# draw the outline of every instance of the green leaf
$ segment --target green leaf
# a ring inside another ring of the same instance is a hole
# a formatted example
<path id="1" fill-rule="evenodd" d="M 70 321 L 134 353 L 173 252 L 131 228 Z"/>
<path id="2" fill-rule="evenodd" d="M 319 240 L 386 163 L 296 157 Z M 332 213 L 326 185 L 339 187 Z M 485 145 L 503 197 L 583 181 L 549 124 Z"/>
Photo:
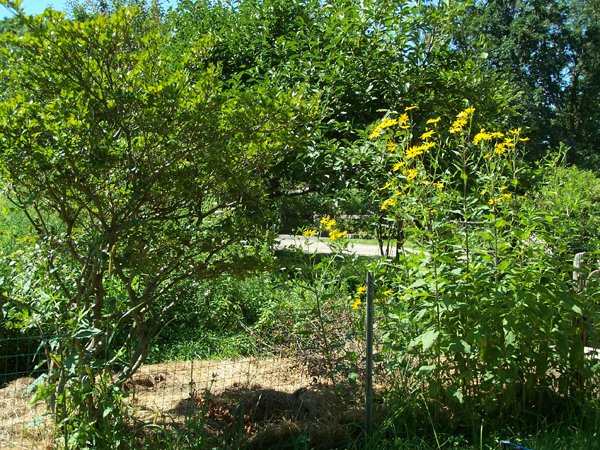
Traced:
<path id="1" fill-rule="evenodd" d="M 511 262 L 508 260 L 504 260 L 500 262 L 497 267 L 498 271 L 503 272 L 510 266 Z"/>
<path id="2" fill-rule="evenodd" d="M 471 352 L 471 347 L 466 341 L 462 340 L 458 342 L 455 342 L 449 345 L 449 350 L 455 353 L 459 353 L 468 354 Z"/>
<path id="3" fill-rule="evenodd" d="M 450 391 L 451 398 L 457 400 L 461 405 L 464 401 L 464 397 L 461 389 L 457 386 L 452 386 L 449 391 Z"/>
<path id="4" fill-rule="evenodd" d="M 436 367 L 435 365 L 426 365 L 419 367 L 417 374 L 419 375 L 428 375 L 434 371 Z"/>
<path id="5" fill-rule="evenodd" d="M 31 384 L 27 386 L 26 391 L 27 394 L 30 394 L 37 390 L 39 386 L 43 386 L 46 381 L 48 377 L 48 375 L 46 374 L 42 374 L 31 383 Z"/>
<path id="6" fill-rule="evenodd" d="M 418 338 L 422 344 L 422 347 L 423 351 L 427 351 L 434 344 L 437 339 L 439 335 L 439 331 L 435 330 L 429 330 L 424 333 L 418 337 Z"/>
<path id="7" fill-rule="evenodd" d="M 78 339 L 88 339 L 92 337 L 96 336 L 102 333 L 102 330 L 95 328 L 86 328 L 88 329 L 84 329 L 80 330 L 73 335 L 73 338 Z"/>
<path id="8" fill-rule="evenodd" d="M 516 337 L 515 333 L 511 330 L 506 331 L 505 329 L 505 343 L 508 345 L 510 345 L 514 343 L 516 339 Z"/>

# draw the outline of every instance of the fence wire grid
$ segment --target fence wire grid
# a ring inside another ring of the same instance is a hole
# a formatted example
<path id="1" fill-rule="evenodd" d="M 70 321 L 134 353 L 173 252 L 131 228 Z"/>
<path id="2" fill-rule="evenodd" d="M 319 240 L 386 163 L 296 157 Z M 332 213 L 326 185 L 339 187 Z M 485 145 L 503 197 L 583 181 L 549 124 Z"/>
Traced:
<path id="1" fill-rule="evenodd" d="M 124 386 L 126 401 L 132 419 L 138 423 L 166 425 L 181 425 L 200 408 L 205 408 L 205 413 L 213 418 L 213 428 L 226 427 L 234 420 L 232 411 L 241 411 L 250 432 L 254 422 L 302 417 L 322 424 L 341 420 L 340 412 L 348 406 L 340 403 L 330 379 L 311 370 L 302 359 L 284 354 L 271 354 L 233 359 L 219 359 L 171 361 L 143 365 Z M 23 337 L 0 338 L 0 450 L 13 449 L 44 449 L 53 448 L 51 416 L 46 413 L 46 406 L 43 401 L 32 403 L 34 380 L 46 371 L 45 357 L 39 336 Z M 354 395 L 353 405 L 360 405 L 362 397 L 359 386 Z M 363 421 L 361 412 L 351 417 L 344 417 L 345 422 Z"/>

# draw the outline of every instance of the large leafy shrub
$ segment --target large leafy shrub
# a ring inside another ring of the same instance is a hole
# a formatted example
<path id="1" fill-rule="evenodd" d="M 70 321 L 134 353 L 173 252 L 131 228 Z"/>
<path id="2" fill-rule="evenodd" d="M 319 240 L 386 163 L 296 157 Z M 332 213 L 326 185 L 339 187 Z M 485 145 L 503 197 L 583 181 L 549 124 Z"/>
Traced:
<path id="1" fill-rule="evenodd" d="M 115 446 L 113 425 L 120 424 L 120 385 L 138 369 L 148 354 L 150 342 L 163 326 L 174 301 L 168 294 L 186 279 L 206 279 L 221 273 L 254 267 L 260 254 L 254 244 L 266 236 L 265 226 L 269 217 L 267 180 L 272 166 L 302 146 L 309 134 L 316 103 L 305 96 L 300 85 L 294 91 L 280 89 L 266 77 L 247 84 L 223 77 L 219 64 L 212 61 L 214 42 L 210 36 L 199 36 L 181 49 L 173 44 L 176 31 L 163 28 L 159 21 L 139 19 L 134 10 L 126 8 L 80 21 L 67 19 L 64 15 L 50 10 L 33 18 L 15 10 L 26 30 L 21 34 L 2 34 L 2 52 L 6 62 L 0 72 L 0 82 L 5 88 L 0 101 L 0 170 L 7 197 L 25 213 L 39 240 L 35 255 L 44 278 L 26 304 L 32 312 L 32 321 L 45 322 L 59 338 L 46 347 L 50 370 L 39 396 L 47 399 L 69 446 Z M 6 5 L 17 7 L 19 2 L 2 1 Z"/>

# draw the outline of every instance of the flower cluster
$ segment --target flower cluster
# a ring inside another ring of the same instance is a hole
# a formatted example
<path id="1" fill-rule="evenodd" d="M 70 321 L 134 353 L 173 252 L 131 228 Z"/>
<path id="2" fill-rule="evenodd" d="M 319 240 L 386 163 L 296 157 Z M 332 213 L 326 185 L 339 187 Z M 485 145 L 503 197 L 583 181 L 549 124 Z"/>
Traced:
<path id="1" fill-rule="evenodd" d="M 394 153 L 393 158 L 398 158 L 394 163 L 392 159 L 391 176 L 379 190 L 389 194 L 381 200 L 380 211 L 398 213 L 397 209 L 405 205 L 402 199 L 410 199 L 417 195 L 437 195 L 429 187 L 433 188 L 438 192 L 446 191 L 446 185 L 438 174 L 429 174 L 429 161 L 420 158 L 423 154 L 428 154 L 431 149 L 438 148 L 442 152 L 446 144 L 442 139 L 438 139 L 440 131 L 438 124 L 441 120 L 441 116 L 426 120 L 427 127 L 421 134 L 414 136 L 420 139 L 415 145 L 405 145 L 414 138 L 410 133 L 401 144 L 388 137 L 386 148 Z M 515 147 L 517 143 L 528 139 L 520 137 L 521 128 L 516 128 L 505 132 L 499 131 L 488 131 L 483 128 L 468 141 L 461 142 L 463 146 L 477 146 L 481 150 L 489 150 L 478 153 L 485 158 L 490 158 L 495 155 L 500 156 L 505 154 Z M 469 107 L 458 113 L 448 132 L 455 134 L 462 134 L 467 132 L 472 117 L 475 112 L 475 108 Z M 498 205 L 512 198 L 512 194 L 505 191 L 503 186 L 498 194 L 486 198 L 486 203 L 490 206 Z M 401 122 L 390 119 L 384 119 L 376 128 L 381 130 L 389 126 L 395 126 Z M 438 155 L 432 152 L 431 157 L 434 162 Z M 444 193 L 440 193 L 440 199 L 446 198 Z M 404 146 L 404 152 L 397 150 Z M 414 108 L 405 108 L 406 112 Z"/>
<path id="2" fill-rule="evenodd" d="M 420 137 L 421 140 L 427 140 L 433 136 L 435 132 L 433 131 L 435 130 L 428 130 L 424 132 Z"/>
<path id="3" fill-rule="evenodd" d="M 499 197 L 495 198 L 491 198 L 488 202 L 489 207 L 490 206 L 494 206 L 499 204 L 513 197 L 511 193 L 504 193 Z"/>
<path id="4" fill-rule="evenodd" d="M 464 129 L 468 122 L 471 115 L 475 112 L 475 108 L 469 107 L 458 114 L 449 131 L 449 132 L 453 134 L 460 133 Z"/>
<path id="5" fill-rule="evenodd" d="M 372 140 L 380 136 L 382 131 L 387 128 L 392 127 L 399 124 L 402 129 L 408 129 L 409 118 L 407 113 L 405 112 L 395 119 L 393 119 L 386 117 L 374 128 L 369 137 Z M 409 107 L 404 110 L 407 111 L 415 107 Z"/>
<path id="6" fill-rule="evenodd" d="M 335 227 L 337 223 L 335 219 L 330 217 L 329 215 L 323 217 L 320 221 L 321 226 L 327 231 L 329 231 Z"/>
<path id="7" fill-rule="evenodd" d="M 374 139 L 378 137 L 384 129 L 389 128 L 399 123 L 399 119 L 390 119 L 389 117 L 385 117 L 373 130 L 370 136 L 369 135 L 369 139 Z"/>
<path id="8" fill-rule="evenodd" d="M 346 237 L 348 233 L 347 230 L 343 230 L 333 229 L 329 231 L 329 238 L 333 241 Z"/>
<path id="9" fill-rule="evenodd" d="M 416 169 L 405 169 L 404 171 L 403 169 L 403 174 L 406 178 L 408 181 L 415 179 L 418 174 L 418 170 Z"/>
<path id="10" fill-rule="evenodd" d="M 380 208 L 382 210 L 386 210 L 389 208 L 397 205 L 397 201 L 393 198 L 387 198 L 382 204 Z"/>
<path id="11" fill-rule="evenodd" d="M 392 171 L 395 172 L 399 171 L 405 164 L 403 161 L 399 161 L 393 166 Z"/>
<path id="12" fill-rule="evenodd" d="M 335 228 L 337 224 L 336 220 L 328 215 L 321 218 L 320 223 L 322 228 L 329 233 L 329 238 L 333 241 L 343 238 L 348 234 L 348 230 L 342 230 Z"/>
<path id="13" fill-rule="evenodd" d="M 422 154 L 435 146 L 435 142 L 430 141 L 420 145 L 416 146 L 409 147 L 406 151 L 406 157 L 407 159 L 411 159 L 421 155 Z M 421 137 L 423 138 L 425 134 Z"/>
<path id="14" fill-rule="evenodd" d="M 473 144 L 476 145 L 483 141 L 489 141 L 495 139 L 503 138 L 504 137 L 504 133 L 500 132 L 488 132 L 484 129 L 480 129 L 482 130 L 474 136 L 473 140 Z"/>
<path id="15" fill-rule="evenodd" d="M 356 291 L 356 296 L 351 306 L 354 310 L 358 310 L 360 307 L 362 303 L 361 298 L 367 291 L 367 287 L 363 285 L 363 286 L 358 287 Z"/>
<path id="16" fill-rule="evenodd" d="M 507 148 L 511 148 L 515 146 L 515 141 L 510 138 L 506 138 L 504 141 L 496 144 L 494 149 L 494 153 L 498 155 L 502 155 L 506 152 Z"/>

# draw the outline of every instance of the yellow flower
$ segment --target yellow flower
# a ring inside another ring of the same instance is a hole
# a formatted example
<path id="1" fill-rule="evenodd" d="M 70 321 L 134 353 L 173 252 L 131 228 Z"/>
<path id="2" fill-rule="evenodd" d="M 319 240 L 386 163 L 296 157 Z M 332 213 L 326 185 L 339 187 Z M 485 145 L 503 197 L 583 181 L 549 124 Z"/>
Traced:
<path id="1" fill-rule="evenodd" d="M 458 133 L 463 130 L 463 129 L 467 124 L 467 120 L 462 118 L 457 118 L 453 123 L 451 128 L 449 130 L 450 133 L 454 134 Z"/>
<path id="2" fill-rule="evenodd" d="M 444 184 L 441 182 L 437 182 L 433 184 L 437 187 L 437 188 L 442 189 L 444 188 Z"/>
<path id="3" fill-rule="evenodd" d="M 372 140 L 376 138 L 380 135 L 380 129 L 376 127 L 369 136 L 369 139 Z"/>
<path id="4" fill-rule="evenodd" d="M 391 198 L 387 199 L 382 203 L 382 204 L 380 208 L 383 212 L 383 210 L 387 210 L 390 207 L 396 206 L 397 205 L 397 201 L 395 199 Z"/>
<path id="5" fill-rule="evenodd" d="M 511 139 L 510 138 L 506 138 L 504 141 L 504 145 L 507 147 L 511 148 L 515 146 L 515 142 Z"/>
<path id="6" fill-rule="evenodd" d="M 473 143 L 474 145 L 478 145 L 479 142 L 483 141 L 487 141 L 492 139 L 492 135 L 489 133 L 484 130 L 486 129 L 481 129 L 481 131 L 474 136 Z"/>
<path id="7" fill-rule="evenodd" d="M 391 296 L 393 294 L 393 290 L 389 289 L 383 292 L 384 297 L 385 296 Z"/>
<path id="8" fill-rule="evenodd" d="M 420 155 L 424 152 L 421 146 L 415 146 L 408 148 L 406 151 L 406 157 L 407 159 L 411 159 Z"/>
<path id="9" fill-rule="evenodd" d="M 393 126 L 399 123 L 399 119 L 391 119 L 388 117 L 384 117 L 380 123 L 375 127 L 369 137 L 370 140 L 374 139 L 380 135 L 381 131 L 385 129 Z"/>
<path id="10" fill-rule="evenodd" d="M 519 141 L 522 142 L 526 142 L 530 140 L 528 137 L 524 137 L 526 138 L 519 138 Z"/>
<path id="11" fill-rule="evenodd" d="M 509 133 L 513 135 L 517 135 L 521 133 L 521 127 L 517 127 L 519 128 L 514 128 L 516 129 L 509 130 Z"/>
<path id="12" fill-rule="evenodd" d="M 356 298 L 352 304 L 351 306 L 354 310 L 358 310 L 360 307 L 362 302 L 361 302 L 360 298 Z"/>
<path id="13" fill-rule="evenodd" d="M 433 136 L 434 132 L 433 130 L 429 130 L 422 134 L 420 138 L 422 140 L 426 140 Z"/>
<path id="14" fill-rule="evenodd" d="M 379 188 L 379 190 L 386 190 L 390 188 L 391 187 L 395 187 L 396 180 L 394 179 L 392 179 L 392 180 L 386 183 L 383 187 Z"/>
<path id="15" fill-rule="evenodd" d="M 486 132 L 484 128 L 481 131 L 474 136 L 473 143 L 475 145 L 482 141 L 487 141 L 504 137 L 504 134 L 501 132 L 495 131 L 497 132 Z"/>
<path id="16" fill-rule="evenodd" d="M 301 234 L 305 237 L 309 237 L 313 236 L 318 232 L 314 229 L 307 229 Z"/>
<path id="17" fill-rule="evenodd" d="M 427 142 L 422 145 L 421 144 L 421 148 L 425 151 L 426 151 L 432 148 L 436 145 L 435 142 L 429 141 L 431 142 Z"/>
<path id="18" fill-rule="evenodd" d="M 361 295 L 365 294 L 367 290 L 367 287 L 364 285 L 357 288 L 356 294 L 360 296 Z"/>
<path id="19" fill-rule="evenodd" d="M 417 108 L 417 106 L 410 106 L 408 107 L 407 108 L 406 106 L 405 111 L 409 111 Z"/>
<path id="20" fill-rule="evenodd" d="M 337 229 L 333 229 L 329 231 L 329 238 L 333 241 L 346 237 L 347 233 L 348 234 L 347 230 L 345 230 L 341 231 Z"/>
<path id="21" fill-rule="evenodd" d="M 486 153 L 484 156 L 485 159 L 487 159 L 491 157 L 491 154 L 490 153 Z"/>
<path id="22" fill-rule="evenodd" d="M 487 201 L 489 206 L 493 206 L 499 204 L 500 204 L 504 201 L 509 199 L 512 198 L 512 194 L 510 193 L 506 193 L 497 198 L 493 198 Z"/>
<path id="23" fill-rule="evenodd" d="M 404 113 L 400 115 L 398 119 L 398 123 L 405 128 L 404 126 L 405 126 L 408 124 L 409 120 L 408 114 Z"/>
<path id="24" fill-rule="evenodd" d="M 436 117 L 438 118 L 432 119 L 427 120 L 426 124 L 434 124 L 434 125 L 438 123 L 441 119 L 441 117 Z"/>
<path id="25" fill-rule="evenodd" d="M 457 133 L 461 132 L 468 122 L 470 116 L 475 112 L 475 108 L 469 107 L 457 114 L 456 118 L 451 127 L 449 131 L 451 133 Z"/>
<path id="26" fill-rule="evenodd" d="M 397 146 L 397 144 L 391 140 L 389 140 L 386 145 L 386 148 L 388 152 L 393 152 L 396 150 Z"/>
<path id="27" fill-rule="evenodd" d="M 418 171 L 415 169 L 405 169 L 403 172 L 403 174 L 409 181 L 414 179 L 418 175 Z"/>
<path id="28" fill-rule="evenodd" d="M 399 123 L 397 119 L 390 119 L 389 117 L 385 117 L 381 120 L 383 121 L 378 125 L 378 128 L 383 129 L 391 127 Z"/>
<path id="29" fill-rule="evenodd" d="M 496 145 L 494 151 L 495 154 L 500 155 L 504 154 L 506 151 L 506 144 L 504 143 L 499 143 L 497 144 Z"/>
<path id="30" fill-rule="evenodd" d="M 328 231 L 332 229 L 337 224 L 336 220 L 327 215 L 321 219 L 320 223 L 323 228 Z"/>
<path id="31" fill-rule="evenodd" d="M 395 164 L 392 169 L 393 172 L 397 172 L 399 170 L 404 166 L 404 162 L 400 161 Z"/>

